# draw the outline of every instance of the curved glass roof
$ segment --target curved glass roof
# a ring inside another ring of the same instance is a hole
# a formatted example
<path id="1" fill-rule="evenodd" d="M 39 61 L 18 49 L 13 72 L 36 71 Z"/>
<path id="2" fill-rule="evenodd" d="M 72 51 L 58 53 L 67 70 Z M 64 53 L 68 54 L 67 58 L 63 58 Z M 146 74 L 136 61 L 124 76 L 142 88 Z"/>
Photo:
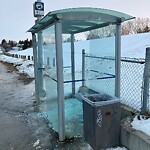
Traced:
<path id="1" fill-rule="evenodd" d="M 86 7 L 82 8 L 73 8 L 58 10 L 50 12 L 45 16 L 37 23 L 31 28 L 27 31 L 29 32 L 36 33 L 39 31 L 44 29 L 53 24 L 57 20 L 61 20 L 62 22 L 62 33 L 67 34 L 72 34 L 88 31 L 110 25 L 111 24 L 115 24 L 123 22 L 134 18 L 134 17 L 123 13 L 111 10 L 98 8 L 89 8 Z"/>

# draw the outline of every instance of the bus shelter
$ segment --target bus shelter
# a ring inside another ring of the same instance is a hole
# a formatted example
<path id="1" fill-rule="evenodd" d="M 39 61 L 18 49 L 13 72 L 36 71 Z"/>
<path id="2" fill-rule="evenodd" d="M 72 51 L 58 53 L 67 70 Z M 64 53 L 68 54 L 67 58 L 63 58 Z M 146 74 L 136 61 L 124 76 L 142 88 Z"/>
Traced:
<path id="1" fill-rule="evenodd" d="M 116 11 L 98 8 L 69 8 L 50 12 L 32 27 L 27 31 L 32 33 L 34 59 L 35 75 L 35 94 L 37 103 L 39 103 L 42 97 L 46 97 L 47 109 L 48 114 L 54 128 L 59 134 L 59 140 L 63 141 L 67 135 L 66 131 L 72 131 L 79 135 L 77 132 L 81 133 L 80 128 L 76 127 L 81 123 L 82 125 L 82 106 L 81 93 L 95 92 L 98 93 L 102 91 L 116 97 L 120 97 L 120 74 L 121 52 L 121 23 L 134 18 L 132 16 Z M 75 42 L 75 35 L 88 31 L 94 30 L 95 29 L 102 29 L 98 31 L 105 36 L 99 36 L 101 40 L 90 40 L 82 42 Z M 63 43 L 64 38 L 67 38 L 68 43 Z M 108 88 L 103 91 L 104 87 Z M 76 101 L 77 98 L 81 101 Z M 111 33 L 107 31 L 112 30 Z"/>

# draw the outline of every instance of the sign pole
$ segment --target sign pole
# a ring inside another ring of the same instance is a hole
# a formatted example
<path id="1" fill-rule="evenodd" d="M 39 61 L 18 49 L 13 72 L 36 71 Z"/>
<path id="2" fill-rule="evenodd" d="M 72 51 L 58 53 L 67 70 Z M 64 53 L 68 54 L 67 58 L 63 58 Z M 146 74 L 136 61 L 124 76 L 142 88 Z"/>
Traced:
<path id="1" fill-rule="evenodd" d="M 37 48 L 38 46 L 37 50 L 38 48 L 37 57 L 37 79 L 38 85 L 41 85 L 38 87 L 39 95 L 40 97 L 44 97 L 45 95 L 45 93 L 43 81 L 43 53 L 42 46 L 43 42 L 42 35 L 42 31 L 39 31 L 37 34 Z M 44 14 L 44 3 L 41 2 L 41 0 L 37 0 L 34 4 L 34 17 L 37 17 L 37 21 L 36 19 L 35 23 L 40 21 L 40 20 Z"/>

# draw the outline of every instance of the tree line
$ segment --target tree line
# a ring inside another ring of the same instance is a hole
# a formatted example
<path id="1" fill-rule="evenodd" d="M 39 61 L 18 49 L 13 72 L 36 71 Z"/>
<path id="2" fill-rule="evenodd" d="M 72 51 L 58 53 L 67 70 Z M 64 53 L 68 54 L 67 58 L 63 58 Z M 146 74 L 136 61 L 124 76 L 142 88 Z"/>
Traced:
<path id="1" fill-rule="evenodd" d="M 10 40 L 7 42 L 6 39 L 3 39 L 1 42 L 1 46 L 6 52 L 10 50 L 14 47 L 19 47 L 20 50 L 24 50 L 28 48 L 32 47 L 32 40 L 27 40 L 29 39 L 23 40 L 21 40 L 17 43 L 16 41 Z"/>
<path id="2" fill-rule="evenodd" d="M 136 19 L 126 22 L 125 21 L 122 25 L 121 31 L 122 29 L 122 35 L 133 34 L 141 33 L 150 32 L 150 18 L 136 18 Z"/>
<path id="3" fill-rule="evenodd" d="M 27 39 L 23 41 L 20 40 L 18 43 L 22 45 L 23 45 L 22 48 L 23 50 L 28 48 L 32 47 L 32 40 L 29 40 Z"/>
<path id="4" fill-rule="evenodd" d="M 122 23 L 121 28 L 121 35 L 135 34 L 139 33 L 143 33 L 150 32 L 150 18 L 136 18 L 136 19 Z M 85 33 L 85 34 L 87 38 L 87 40 L 92 39 L 101 38 L 114 36 L 115 34 L 115 26 L 113 25 L 109 25 L 109 26 L 93 30 L 90 31 Z"/>

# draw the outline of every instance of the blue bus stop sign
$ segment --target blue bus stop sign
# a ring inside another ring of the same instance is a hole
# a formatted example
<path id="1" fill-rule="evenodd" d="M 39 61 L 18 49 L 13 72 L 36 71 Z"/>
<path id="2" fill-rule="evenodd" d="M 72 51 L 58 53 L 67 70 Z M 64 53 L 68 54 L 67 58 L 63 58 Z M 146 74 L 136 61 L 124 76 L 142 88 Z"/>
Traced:
<path id="1" fill-rule="evenodd" d="M 44 3 L 42 2 L 35 2 L 34 5 L 34 10 L 33 8 L 34 12 L 34 17 L 37 17 L 44 16 Z"/>

